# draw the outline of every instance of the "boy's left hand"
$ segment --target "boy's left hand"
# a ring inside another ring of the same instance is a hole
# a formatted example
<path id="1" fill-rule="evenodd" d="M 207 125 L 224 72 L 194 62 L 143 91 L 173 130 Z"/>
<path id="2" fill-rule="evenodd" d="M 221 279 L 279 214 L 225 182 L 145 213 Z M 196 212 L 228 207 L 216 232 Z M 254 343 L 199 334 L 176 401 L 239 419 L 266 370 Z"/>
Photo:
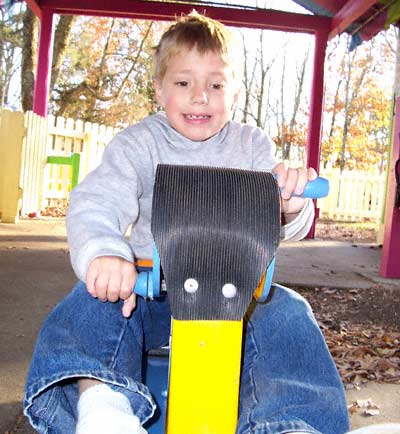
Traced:
<path id="1" fill-rule="evenodd" d="M 292 220 L 301 210 L 305 203 L 306 199 L 301 197 L 292 196 L 293 193 L 298 196 L 299 196 L 303 193 L 304 189 L 308 182 L 317 179 L 317 172 L 312 168 L 288 168 L 285 163 L 280 163 L 274 167 L 272 171 L 276 176 L 278 185 L 281 189 L 281 205 L 282 213 L 286 214 L 294 214 L 293 218 L 289 219 Z"/>

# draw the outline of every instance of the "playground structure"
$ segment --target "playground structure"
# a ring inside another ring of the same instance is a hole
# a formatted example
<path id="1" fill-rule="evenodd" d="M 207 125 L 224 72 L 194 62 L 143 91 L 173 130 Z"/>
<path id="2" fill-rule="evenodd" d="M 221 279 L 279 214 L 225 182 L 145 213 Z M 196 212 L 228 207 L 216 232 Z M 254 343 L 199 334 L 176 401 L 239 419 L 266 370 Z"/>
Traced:
<path id="1" fill-rule="evenodd" d="M 234 26 L 308 33 L 315 36 L 314 60 L 311 91 L 307 145 L 307 165 L 319 170 L 321 129 L 324 86 L 324 63 L 327 44 L 330 39 L 343 32 L 349 32 L 353 37 L 353 42 L 357 44 L 372 38 L 387 25 L 393 24 L 398 25 L 396 15 L 392 13 L 397 3 L 377 0 L 294 0 L 299 4 L 308 9 L 313 15 L 292 13 L 242 5 L 203 4 L 196 2 L 168 2 L 132 0 L 117 0 L 108 5 L 91 0 L 84 3 L 72 0 L 49 0 L 43 1 L 27 0 L 27 4 L 40 20 L 39 48 L 34 95 L 34 112 L 46 118 L 50 82 L 49 77 L 52 60 L 52 55 L 54 19 L 56 14 L 89 15 L 125 18 L 169 20 L 174 20 L 176 16 L 189 13 L 193 8 L 201 8 L 203 13 L 228 25 Z M 400 229 L 400 214 L 395 202 L 398 187 L 395 176 L 395 164 L 400 155 L 400 78 L 398 75 L 395 81 L 394 119 L 390 152 L 385 214 L 385 228 L 382 259 L 380 270 L 382 277 L 400 278 L 400 257 L 396 253 L 400 247 L 400 240 L 398 236 Z M 315 222 L 308 236 L 313 239 L 315 230 Z"/>

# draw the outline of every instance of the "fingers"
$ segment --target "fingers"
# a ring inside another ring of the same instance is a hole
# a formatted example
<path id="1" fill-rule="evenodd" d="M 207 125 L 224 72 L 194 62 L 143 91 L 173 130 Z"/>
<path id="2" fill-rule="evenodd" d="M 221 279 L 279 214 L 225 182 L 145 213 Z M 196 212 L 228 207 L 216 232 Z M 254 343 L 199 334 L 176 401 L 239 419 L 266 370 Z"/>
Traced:
<path id="1" fill-rule="evenodd" d="M 99 269 L 98 266 L 98 261 L 96 261 L 97 258 L 91 262 L 88 269 L 86 277 L 86 284 L 88 292 L 94 297 L 98 296 L 96 289 L 96 282 Z"/>
<path id="2" fill-rule="evenodd" d="M 101 298 L 103 302 L 107 300 L 113 302 L 114 302 L 118 301 L 120 297 L 120 293 L 122 277 L 121 273 L 117 271 L 113 271 L 110 275 L 109 274 L 108 281 L 104 287 L 104 296 L 105 297 Z"/>
<path id="3" fill-rule="evenodd" d="M 284 187 L 286 182 L 287 176 L 287 171 L 288 169 L 285 163 L 281 163 L 277 164 L 272 170 L 272 172 L 276 175 L 276 179 L 279 187 L 282 188 Z"/>
<path id="4" fill-rule="evenodd" d="M 126 269 L 122 276 L 120 288 L 120 293 L 119 298 L 125 300 L 130 297 L 131 297 L 137 278 L 138 273 L 137 272 L 135 267 L 130 263 L 127 263 L 130 265 Z"/>
<path id="5" fill-rule="evenodd" d="M 293 192 L 297 195 L 296 188 L 298 192 L 302 187 L 304 180 L 304 176 L 303 172 L 306 169 L 298 169 L 288 168 L 285 163 L 279 163 L 272 171 L 277 175 L 277 181 L 278 185 L 281 190 L 281 198 L 284 200 L 289 200 Z"/>
<path id="6" fill-rule="evenodd" d="M 308 173 L 307 169 L 303 168 L 299 168 L 297 169 L 293 169 L 291 172 L 293 178 L 294 178 L 293 182 L 294 186 L 293 190 L 294 194 L 298 196 L 302 194 L 306 185 L 307 185 L 308 179 Z"/>
<path id="7" fill-rule="evenodd" d="M 135 293 L 131 293 L 131 294 L 128 298 L 124 300 L 123 308 L 122 309 L 122 315 L 126 318 L 128 318 L 132 313 L 132 312 L 136 306 L 136 295 Z"/>
<path id="8" fill-rule="evenodd" d="M 285 163 L 280 163 L 274 167 L 273 172 L 276 174 L 278 186 L 280 187 L 281 191 L 281 195 L 282 199 L 287 200 L 291 199 L 292 194 L 299 196 L 302 194 L 308 182 L 313 180 L 317 178 L 317 172 L 312 168 L 288 168 Z"/>
<path id="9" fill-rule="evenodd" d="M 308 180 L 311 181 L 315 180 L 318 176 L 317 171 L 316 173 L 315 169 L 311 168 L 311 167 L 307 169 L 308 175 Z"/>
<path id="10" fill-rule="evenodd" d="M 133 300 L 131 296 L 137 277 L 137 272 L 133 264 L 120 257 L 105 256 L 94 259 L 89 266 L 86 278 L 86 283 L 88 291 L 93 297 L 97 297 L 102 301 L 116 302 L 120 299 L 124 300 L 131 299 L 126 310 L 131 312 L 135 306 L 136 298 Z"/>

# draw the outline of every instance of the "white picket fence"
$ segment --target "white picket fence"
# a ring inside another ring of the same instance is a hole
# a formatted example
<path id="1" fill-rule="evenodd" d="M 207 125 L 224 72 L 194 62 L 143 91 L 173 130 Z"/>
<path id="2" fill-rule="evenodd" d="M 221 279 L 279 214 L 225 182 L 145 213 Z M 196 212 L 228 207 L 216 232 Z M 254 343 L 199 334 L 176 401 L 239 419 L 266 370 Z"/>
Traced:
<path id="1" fill-rule="evenodd" d="M 71 187 L 71 166 L 47 163 L 48 156 L 68 157 L 75 153 L 80 153 L 80 163 L 79 180 L 81 180 L 100 163 L 105 146 L 119 130 L 108 126 L 50 116 L 46 120 L 28 111 L 24 116 L 25 121 L 24 125 L 25 129 L 22 154 L 20 186 L 23 192 L 21 214 L 25 215 L 31 212 L 39 211 L 56 200 L 67 201 Z M 319 199 L 320 217 L 334 220 L 357 221 L 367 219 L 379 221 L 381 217 L 385 194 L 385 174 L 380 175 L 355 171 L 344 171 L 341 175 L 338 169 L 321 170 L 321 176 L 327 177 L 330 182 L 330 193 L 327 198 Z"/>
<path id="2" fill-rule="evenodd" d="M 334 220 L 353 221 L 360 221 L 366 219 L 378 221 L 381 216 L 384 196 L 385 180 L 384 174 L 380 175 L 356 171 L 345 171 L 340 174 L 339 169 L 321 170 L 320 175 L 330 179 L 330 193 L 328 197 L 317 201 L 320 209 L 320 217 Z M 75 152 L 80 153 L 81 157 L 79 180 L 81 180 L 99 164 L 105 147 L 118 130 L 111 127 L 49 116 L 48 120 L 49 124 L 47 145 L 48 155 L 67 156 Z M 71 185 L 71 167 L 47 164 L 45 168 L 43 191 L 43 204 L 50 203 L 52 199 L 67 200 Z"/>
<path id="3" fill-rule="evenodd" d="M 320 171 L 320 175 L 329 179 L 330 185 L 330 194 L 325 198 L 318 200 L 318 206 L 320 209 L 320 217 L 330 219 L 344 221 L 359 221 L 367 219 L 371 220 L 380 221 L 383 209 L 385 196 L 385 187 L 386 179 L 385 174 L 376 174 L 357 171 L 344 171 L 340 173 L 339 169 L 332 169 L 324 171 Z"/>
<path id="4" fill-rule="evenodd" d="M 120 129 L 88 122 L 85 123 L 79 120 L 75 121 L 69 118 L 65 119 L 61 117 L 48 116 L 47 156 L 69 156 L 75 153 L 80 153 L 79 182 L 91 171 L 99 165 L 101 160 L 104 149 L 107 144 L 115 135 Z M 43 194 L 43 206 L 50 203 L 53 199 L 62 200 L 67 200 L 71 186 L 71 182 L 72 170 L 71 166 L 54 164 L 46 164 L 44 171 Z"/>

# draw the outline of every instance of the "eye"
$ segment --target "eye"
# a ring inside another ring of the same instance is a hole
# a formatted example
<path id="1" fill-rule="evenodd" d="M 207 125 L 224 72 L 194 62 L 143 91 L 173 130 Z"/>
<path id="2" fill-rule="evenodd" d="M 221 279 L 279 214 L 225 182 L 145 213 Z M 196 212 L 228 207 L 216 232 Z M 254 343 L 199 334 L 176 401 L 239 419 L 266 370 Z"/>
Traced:
<path id="1" fill-rule="evenodd" d="M 188 86 L 188 82 L 183 80 L 181 81 L 177 81 L 175 84 L 178 86 L 182 87 L 186 87 Z"/>
<path id="2" fill-rule="evenodd" d="M 219 90 L 223 88 L 224 87 L 223 84 L 219 83 L 214 83 L 211 85 L 212 89 L 217 90 Z"/>

